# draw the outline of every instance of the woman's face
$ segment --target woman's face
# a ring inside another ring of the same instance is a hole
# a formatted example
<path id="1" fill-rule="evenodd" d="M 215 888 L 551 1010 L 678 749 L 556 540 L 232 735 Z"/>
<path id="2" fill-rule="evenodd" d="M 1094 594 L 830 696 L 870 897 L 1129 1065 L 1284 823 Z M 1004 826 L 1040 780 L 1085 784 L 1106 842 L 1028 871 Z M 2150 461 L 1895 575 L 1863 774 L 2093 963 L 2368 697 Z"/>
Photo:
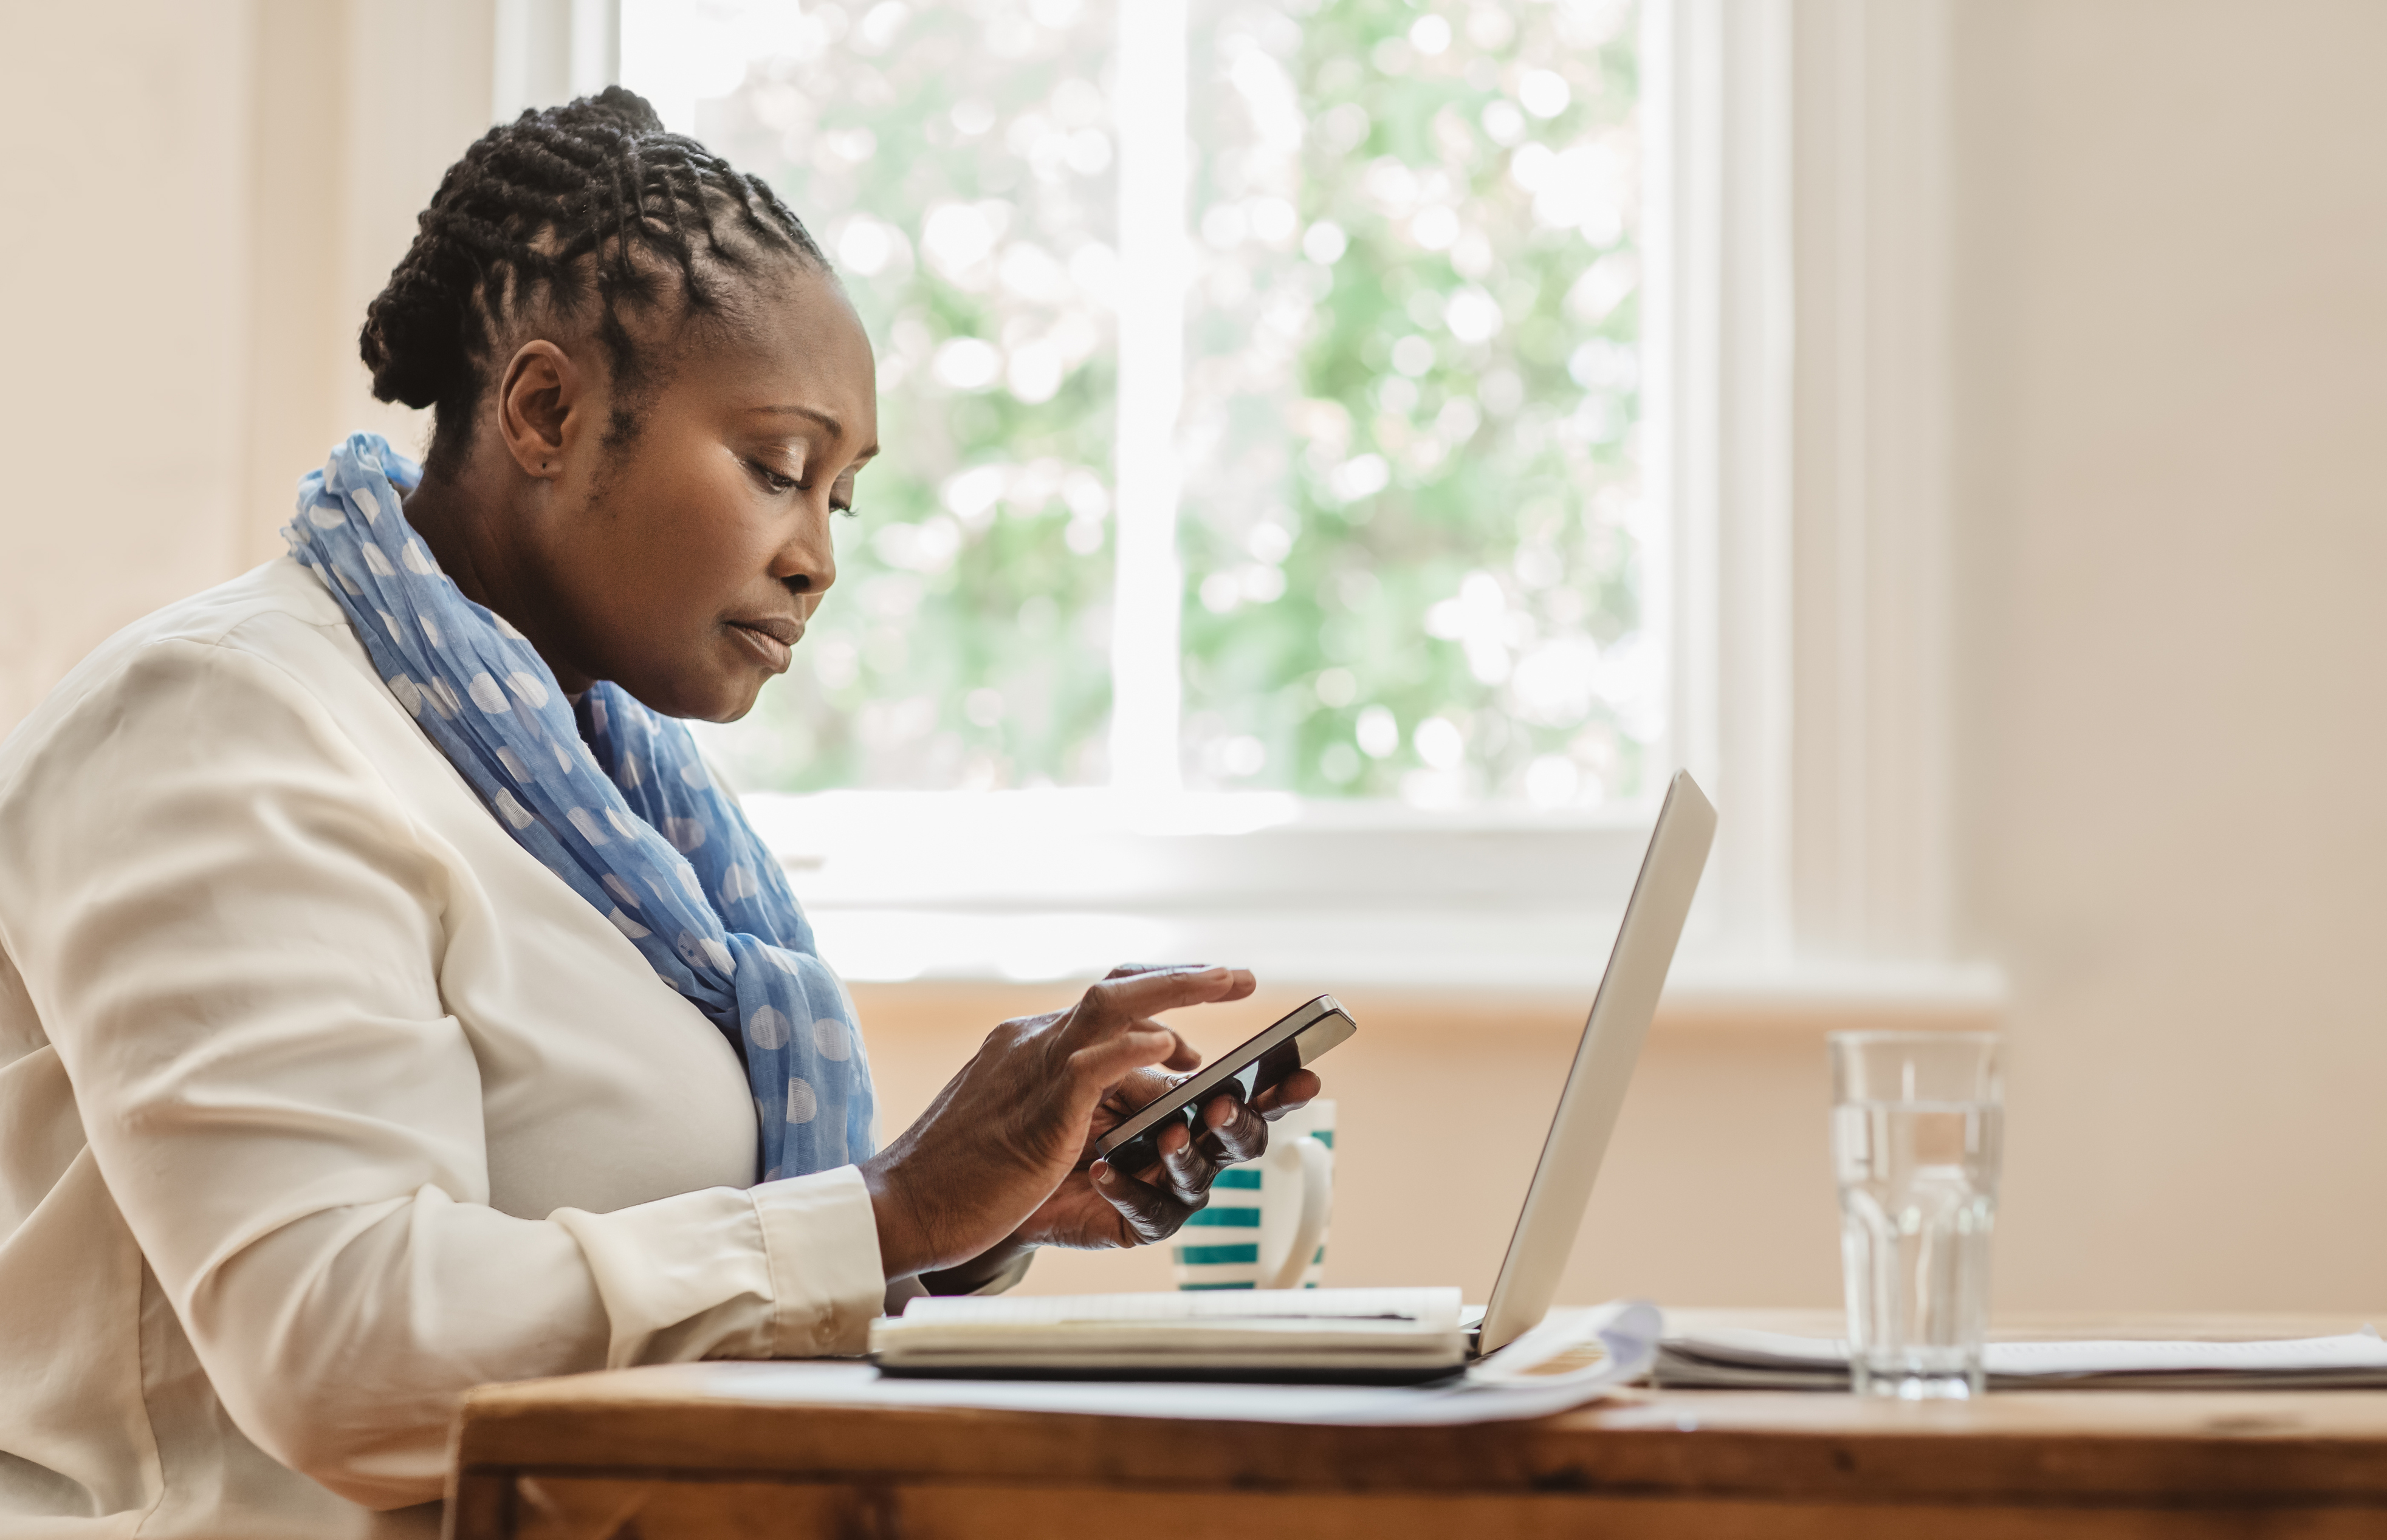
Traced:
<path id="1" fill-rule="evenodd" d="M 856 472 L 878 451 L 874 356 L 858 318 L 828 275 L 789 267 L 755 282 L 739 325 L 690 326 L 653 385 L 636 400 L 637 430 L 626 445 L 604 443 L 614 403 L 592 390 L 575 428 L 559 445 L 552 487 L 526 524 L 523 566 L 537 573 L 526 616 L 510 616 L 533 637 L 568 691 L 609 678 L 654 709 L 675 716 L 728 722 L 749 712 L 764 682 L 788 669 L 793 650 L 835 577 L 831 517 L 852 504 Z"/>

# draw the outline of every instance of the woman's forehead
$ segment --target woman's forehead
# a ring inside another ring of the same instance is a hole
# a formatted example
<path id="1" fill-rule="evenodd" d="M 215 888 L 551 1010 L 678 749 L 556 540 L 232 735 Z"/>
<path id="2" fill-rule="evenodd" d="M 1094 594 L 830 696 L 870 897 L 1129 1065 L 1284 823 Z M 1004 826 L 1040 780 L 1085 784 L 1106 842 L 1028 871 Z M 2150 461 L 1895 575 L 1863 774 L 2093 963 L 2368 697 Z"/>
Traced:
<path id="1" fill-rule="evenodd" d="M 702 329 L 714 335 L 696 344 L 681 372 L 683 381 L 707 389 L 734 410 L 783 421 L 791 429 L 820 425 L 868 443 L 876 433 L 875 360 L 865 330 L 838 285 L 824 273 L 803 283 L 783 283 L 758 289 L 731 326 Z"/>

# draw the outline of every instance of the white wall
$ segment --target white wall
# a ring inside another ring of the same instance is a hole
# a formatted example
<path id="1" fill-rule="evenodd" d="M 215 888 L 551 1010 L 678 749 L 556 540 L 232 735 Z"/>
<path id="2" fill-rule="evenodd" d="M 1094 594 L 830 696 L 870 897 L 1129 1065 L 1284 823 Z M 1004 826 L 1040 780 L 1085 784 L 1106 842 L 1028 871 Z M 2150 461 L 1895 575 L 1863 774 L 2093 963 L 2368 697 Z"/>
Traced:
<path id="1" fill-rule="evenodd" d="M 1966 672 L 1960 710 L 1971 939 L 2012 970 L 2015 1058 L 2001 1298 L 2029 1306 L 2351 1307 L 2387 1301 L 2387 7 L 2368 1 L 1967 0 L 1956 32 L 1960 575 Z"/>
<path id="2" fill-rule="evenodd" d="M 0 296 L 6 296 L 5 360 L 0 365 L 0 731 L 21 716 L 68 667 L 110 631 L 160 604 L 238 570 L 248 339 L 248 133 L 252 75 L 246 6 L 236 0 L 135 0 L 108 6 L 11 5 L 0 50 L 0 142 L 13 146 L 12 214 L 0 250 Z"/>
<path id="3" fill-rule="evenodd" d="M 0 134 L 30 154 L 8 240 L 0 243 L 0 291 L 8 303 L 0 396 L 0 732 L 5 732 L 97 640 L 145 612 L 276 554 L 295 483 L 341 433 L 366 426 L 419 445 L 422 415 L 374 404 L 353 343 L 364 305 L 403 252 L 440 172 L 487 123 L 492 0 L 110 0 L 107 5 L 10 5 L 0 19 Z"/>

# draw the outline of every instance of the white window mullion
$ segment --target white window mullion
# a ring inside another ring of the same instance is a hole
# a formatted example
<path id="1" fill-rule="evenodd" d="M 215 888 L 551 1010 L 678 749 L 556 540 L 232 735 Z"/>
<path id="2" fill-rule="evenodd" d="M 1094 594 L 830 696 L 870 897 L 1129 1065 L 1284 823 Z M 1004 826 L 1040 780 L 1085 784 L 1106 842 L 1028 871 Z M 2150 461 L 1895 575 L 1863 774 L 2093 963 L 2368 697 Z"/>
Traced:
<path id="1" fill-rule="evenodd" d="M 494 8 L 494 53 L 492 75 L 492 121 L 509 122 L 525 109 L 550 106 L 598 92 L 621 79 L 621 0 L 497 0 Z"/>
<path id="2" fill-rule="evenodd" d="M 1799 235 L 1796 530 L 1798 534 L 1796 928 L 1802 957 L 1934 961 L 1947 955 L 1951 882 L 1946 703 L 1951 665 L 1948 633 L 1947 82 L 1949 8 L 1946 0 L 1818 0 L 1797 9 L 1799 97 L 1794 128 Z"/>
<path id="3" fill-rule="evenodd" d="M 1176 549 L 1176 522 L 1181 482 L 1175 440 L 1182 396 L 1187 237 L 1187 10 L 1184 0 L 1119 0 L 1115 100 L 1118 133 L 1119 252 L 1116 450 L 1116 569 L 1111 653 L 1114 701 L 1109 740 L 1112 785 L 1126 791 L 1166 792 L 1180 789 L 1180 612 L 1182 586 Z"/>
<path id="4" fill-rule="evenodd" d="M 620 0 L 570 0 L 570 94 L 575 97 L 595 94 L 620 81 Z"/>
<path id="5" fill-rule="evenodd" d="M 1668 596 L 1673 606 L 1673 740 L 1679 761 L 1708 787 L 1720 811 L 1718 842 L 1692 922 L 1697 949 L 1741 966 L 1774 966 L 1787 961 L 1790 944 L 1791 564 L 1790 524 L 1791 322 L 1788 6 L 1782 0 L 1648 0 L 1653 82 L 1646 119 L 1661 137 L 1666 221 L 1653 233 L 1663 271 L 1655 275 L 1663 401 L 1654 403 L 1675 539 Z"/>

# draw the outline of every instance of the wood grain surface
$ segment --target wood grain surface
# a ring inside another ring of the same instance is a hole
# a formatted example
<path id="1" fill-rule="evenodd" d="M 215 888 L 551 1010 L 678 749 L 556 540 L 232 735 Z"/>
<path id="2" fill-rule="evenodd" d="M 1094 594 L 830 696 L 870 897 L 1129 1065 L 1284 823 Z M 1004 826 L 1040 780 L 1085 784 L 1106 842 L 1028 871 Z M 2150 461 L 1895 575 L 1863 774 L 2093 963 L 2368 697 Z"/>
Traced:
<path id="1" fill-rule="evenodd" d="M 784 1399 L 803 1364 L 709 1362 L 482 1388 L 470 1397 L 458 1423 L 448 1532 L 460 1539 L 653 1540 L 682 1536 L 1053 1536 L 1126 1527 L 1251 1537 L 1484 1535 L 1729 1536 L 2324 1536 L 2387 1534 L 2387 1392 L 2209 1393 L 2028 1392 L 1964 1404 L 1903 1405 L 1836 1395 L 1640 1391 L 1555 1419 L 1446 1428 L 1350 1428 L 943 1409 L 827 1407 Z M 2253 1337 L 2329 1334 L 2356 1323 L 2282 1318 L 2009 1322 L 2012 1336 Z M 1702 1321 L 1800 1330 L 1812 1318 L 1716 1311 Z"/>

